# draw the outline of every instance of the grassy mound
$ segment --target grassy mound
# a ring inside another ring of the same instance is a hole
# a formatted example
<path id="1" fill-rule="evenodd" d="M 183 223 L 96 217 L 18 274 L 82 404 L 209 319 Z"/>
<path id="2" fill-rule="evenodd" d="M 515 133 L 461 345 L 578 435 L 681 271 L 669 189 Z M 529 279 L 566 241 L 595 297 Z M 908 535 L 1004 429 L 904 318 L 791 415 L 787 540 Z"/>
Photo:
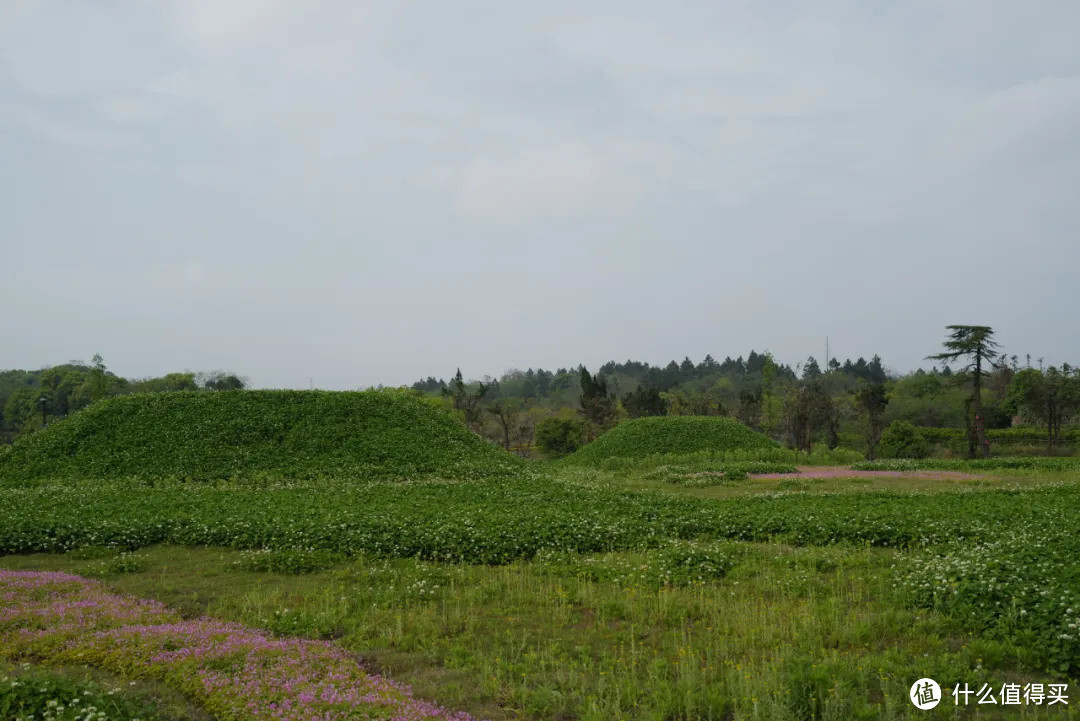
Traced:
<path id="1" fill-rule="evenodd" d="M 642 458 L 659 454 L 728 453 L 734 451 L 776 448 L 777 444 L 765 436 L 732 419 L 722 417 L 670 416 L 641 418 L 622 423 L 566 458 L 566 462 L 591 464 L 611 458 Z"/>
<path id="2" fill-rule="evenodd" d="M 0 457 L 0 482 L 9 485 L 42 479 L 176 478 L 198 480 L 233 478 L 309 479 L 318 477 L 403 479 L 427 477 L 470 479 L 511 473 L 522 467 L 519 459 L 482 440 L 432 403 L 400 391 L 336 392 L 314 391 L 232 391 L 215 393 L 183 392 L 122 396 L 103 400 L 20 441 Z"/>

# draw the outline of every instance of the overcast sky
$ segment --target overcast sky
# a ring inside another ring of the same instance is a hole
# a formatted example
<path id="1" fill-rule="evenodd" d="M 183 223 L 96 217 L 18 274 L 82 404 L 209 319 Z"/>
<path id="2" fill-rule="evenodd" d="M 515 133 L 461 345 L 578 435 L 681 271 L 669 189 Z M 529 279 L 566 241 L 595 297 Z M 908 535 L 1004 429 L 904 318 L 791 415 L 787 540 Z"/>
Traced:
<path id="1" fill-rule="evenodd" d="M 259 1 L 93 2 L 2 0 L 0 18 L 0 368 L 34 368 L 102 354 L 110 368 L 126 377 L 220 368 L 239 372 L 257 386 L 345 388 L 408 383 L 427 374 L 498 375 L 509 368 L 746 354 L 753 347 L 792 364 L 823 354 L 826 334 L 838 357 L 881 354 L 889 367 L 904 372 L 938 349 L 946 323 L 992 324 L 1007 351 L 1080 362 L 1077 308 L 1080 297 L 1080 3 L 1035 1 L 657 2 L 626 0 L 519 2 Z"/>

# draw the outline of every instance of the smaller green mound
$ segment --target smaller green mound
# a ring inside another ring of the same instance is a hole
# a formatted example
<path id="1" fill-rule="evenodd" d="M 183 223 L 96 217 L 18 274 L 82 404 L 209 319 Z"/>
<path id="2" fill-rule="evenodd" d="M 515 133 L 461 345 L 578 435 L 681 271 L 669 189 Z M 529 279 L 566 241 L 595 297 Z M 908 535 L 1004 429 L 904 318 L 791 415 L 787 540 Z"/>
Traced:
<path id="1" fill-rule="evenodd" d="M 777 448 L 777 444 L 765 436 L 732 419 L 720 417 L 688 416 L 643 417 L 622 423 L 564 459 L 569 464 L 594 464 L 610 458 L 643 458 L 660 454 L 673 455 L 700 453 L 725 453 L 735 451 Z"/>
<path id="2" fill-rule="evenodd" d="M 400 390 L 356 392 L 282 391 L 175 392 L 122 396 L 100 401 L 15 443 L 0 459 L 0 484 L 11 486 L 43 480 L 62 479 L 172 478 L 200 481 L 225 479 L 302 480 L 321 478 L 392 479 L 436 478 L 463 480 L 505 475 L 520 471 L 524 462 L 475 435 L 434 403 Z"/>

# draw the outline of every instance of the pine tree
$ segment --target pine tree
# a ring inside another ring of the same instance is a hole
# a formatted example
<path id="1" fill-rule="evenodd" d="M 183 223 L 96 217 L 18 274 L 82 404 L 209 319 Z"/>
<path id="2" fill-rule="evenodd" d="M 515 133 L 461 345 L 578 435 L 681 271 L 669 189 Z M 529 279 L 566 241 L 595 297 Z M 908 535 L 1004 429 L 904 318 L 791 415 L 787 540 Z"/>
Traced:
<path id="1" fill-rule="evenodd" d="M 969 359 L 963 370 L 969 373 L 972 381 L 971 407 L 974 414 L 974 431 L 981 455 L 988 458 L 990 454 L 990 447 L 985 428 L 985 418 L 981 400 L 982 378 L 985 368 L 993 365 L 998 345 L 993 339 L 994 331 L 990 326 L 962 325 L 948 325 L 947 339 L 943 342 L 944 352 L 926 358 L 949 363 L 961 358 Z"/>

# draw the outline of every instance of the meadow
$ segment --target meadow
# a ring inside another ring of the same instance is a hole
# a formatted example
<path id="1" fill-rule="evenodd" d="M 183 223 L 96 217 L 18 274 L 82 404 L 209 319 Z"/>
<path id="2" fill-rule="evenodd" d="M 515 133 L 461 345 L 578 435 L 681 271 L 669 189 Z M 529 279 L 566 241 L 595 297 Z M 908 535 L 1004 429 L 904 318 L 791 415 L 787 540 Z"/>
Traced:
<path id="1" fill-rule="evenodd" d="M 856 460 L 821 450 L 814 457 L 768 446 L 671 449 L 666 443 L 636 454 L 507 466 L 512 472 L 474 473 L 468 463 L 492 469 L 487 454 L 455 456 L 458 473 L 347 477 L 322 472 L 295 479 L 264 468 L 222 478 L 215 466 L 196 479 L 137 465 L 123 478 L 39 477 L 22 470 L 0 483 L 0 568 L 8 569 L 0 619 L 0 656 L 10 678 L 26 673 L 57 693 L 30 694 L 25 685 L 0 688 L 0 708 L 36 708 L 78 690 L 119 708 L 112 718 L 169 719 L 186 702 L 212 718 L 460 718 L 515 719 L 740 719 L 1077 718 L 1080 701 L 1080 489 L 1075 462 L 996 459 L 969 465 L 948 462 L 955 475 L 938 479 L 906 465 L 897 476 L 754 477 L 759 473 Z M 1070 704 L 954 706 L 955 685 L 1068 684 Z M 934 711 L 918 711 L 907 698 L 913 680 L 934 677 L 948 696 Z M 277 664 L 304 671 L 293 696 L 258 681 Z M 109 613 L 87 612 L 59 624 L 42 622 L 94 598 Z M 438 467 L 439 457 L 410 452 L 412 468 Z M 227 639 L 228 654 L 210 650 L 209 637 Z M 313 689 L 324 675 L 344 681 L 332 689 Z M 346 698 L 340 690 L 358 685 L 375 690 Z M 231 685 L 252 691 L 238 702 Z"/>
<path id="2" fill-rule="evenodd" d="M 63 570 L 106 580 L 111 588 L 165 601 L 188 617 L 205 614 L 291 637 L 331 639 L 436 703 L 487 718 L 907 718 L 916 710 L 906 702 L 908 679 L 929 675 L 949 683 L 1071 678 L 1080 667 L 1077 621 L 1080 488 L 1064 477 L 1015 477 L 996 487 L 965 486 L 949 491 L 863 491 L 775 490 L 705 499 L 682 489 L 622 491 L 620 474 L 598 471 L 570 478 L 542 474 L 515 482 L 314 483 L 261 487 L 224 483 L 193 487 L 177 482 L 46 485 L 3 491 L 1 565 L 11 568 Z"/>

